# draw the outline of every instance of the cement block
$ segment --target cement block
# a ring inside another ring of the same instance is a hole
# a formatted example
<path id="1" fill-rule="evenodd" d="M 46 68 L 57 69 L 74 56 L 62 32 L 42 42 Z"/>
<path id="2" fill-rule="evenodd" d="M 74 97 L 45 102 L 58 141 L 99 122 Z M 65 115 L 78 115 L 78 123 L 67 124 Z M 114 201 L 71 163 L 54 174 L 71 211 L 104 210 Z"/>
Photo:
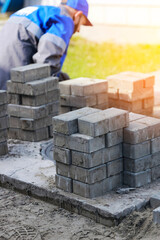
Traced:
<path id="1" fill-rule="evenodd" d="M 108 115 L 103 111 L 99 112 L 98 112 L 79 118 L 78 121 L 78 125 L 79 133 L 87 135 L 93 137 L 95 137 L 103 135 L 109 132 L 109 122 Z"/>
<path id="2" fill-rule="evenodd" d="M 146 78 L 144 80 L 144 88 L 153 87 L 155 84 L 155 76 L 154 75 L 146 74 Z"/>
<path id="3" fill-rule="evenodd" d="M 109 103 L 102 103 L 104 104 L 99 104 L 92 107 L 102 110 L 105 110 L 109 108 Z"/>
<path id="4" fill-rule="evenodd" d="M 91 107 L 95 105 L 96 105 L 97 101 L 96 99 L 96 95 L 84 96 L 85 97 L 70 95 L 61 95 L 61 106 L 67 106 L 74 107 L 78 108 Z"/>
<path id="5" fill-rule="evenodd" d="M 53 141 L 54 145 L 62 148 L 68 148 L 68 138 L 70 138 L 66 135 L 55 132 L 53 132 Z"/>
<path id="6" fill-rule="evenodd" d="M 4 104 L 0 105 L 0 117 L 3 117 L 7 115 L 7 104 Z"/>
<path id="7" fill-rule="evenodd" d="M 33 131 L 29 131 L 21 130 L 21 133 L 20 140 L 27 141 L 36 142 L 48 139 L 49 137 L 48 127 L 44 128 L 43 128 Z"/>
<path id="8" fill-rule="evenodd" d="M 154 97 L 149 98 L 143 99 L 143 108 L 146 109 L 147 109 L 154 106 Z"/>
<path id="9" fill-rule="evenodd" d="M 133 144 L 128 144 L 124 143 L 123 146 L 123 151 L 124 157 L 135 159 L 137 159 L 145 156 L 150 155 L 151 151 L 150 150 L 150 141 L 147 141 L 142 143 L 131 145 Z"/>
<path id="10" fill-rule="evenodd" d="M 105 164 L 89 169 L 87 169 L 71 165 L 71 178 L 78 181 L 89 184 L 94 184 L 92 183 L 98 182 L 106 178 L 106 164 Z"/>
<path id="11" fill-rule="evenodd" d="M 108 104 L 108 92 L 102 93 L 104 92 L 97 94 L 96 97 L 97 101 L 97 105 L 103 104 L 106 103 Z"/>
<path id="12" fill-rule="evenodd" d="M 123 182 L 121 181 L 123 181 L 123 177 L 122 173 L 115 175 L 110 177 L 103 180 L 103 194 L 105 194 L 110 191 L 122 186 Z"/>
<path id="13" fill-rule="evenodd" d="M 70 165 L 64 164 L 60 162 L 56 162 L 56 172 L 57 174 L 65 177 L 70 178 L 72 177 L 71 173 L 71 169 L 72 165 Z"/>
<path id="14" fill-rule="evenodd" d="M 110 132 L 106 134 L 106 147 L 110 147 L 121 143 L 123 142 L 123 129 L 118 129 L 118 130 Z"/>
<path id="15" fill-rule="evenodd" d="M 45 78 L 51 76 L 51 72 L 50 65 L 48 64 L 31 64 L 29 65 L 23 66 L 11 69 L 11 79 L 13 82 L 17 82 L 24 83 L 36 80 Z"/>
<path id="16" fill-rule="evenodd" d="M 72 79 L 70 80 L 68 80 L 59 82 L 60 94 L 61 95 L 71 95 L 71 84 L 76 80 Z"/>
<path id="17" fill-rule="evenodd" d="M 0 145 L 0 156 L 5 155 L 8 153 L 8 148 L 7 141 L 3 141 L 5 142 L 1 142 Z"/>
<path id="18" fill-rule="evenodd" d="M 118 144 L 118 145 L 113 146 L 109 148 L 108 147 L 109 153 L 109 157 L 110 161 L 112 161 L 120 158 L 124 155 L 123 154 L 122 144 Z"/>
<path id="19" fill-rule="evenodd" d="M 46 95 L 44 94 L 40 94 L 42 95 L 32 96 L 22 95 L 22 105 L 29 106 L 38 106 L 46 104 Z"/>
<path id="20" fill-rule="evenodd" d="M 160 119 L 151 117 L 144 117 L 146 118 L 139 119 L 136 121 L 143 124 L 147 124 L 145 125 L 148 126 L 149 137 L 150 139 L 155 138 L 160 136 Z"/>
<path id="21" fill-rule="evenodd" d="M 103 111 L 108 117 L 109 121 L 109 130 L 110 132 L 113 131 L 123 128 L 128 126 L 129 122 L 129 115 L 128 111 L 123 110 L 115 108 L 110 108 Z"/>
<path id="22" fill-rule="evenodd" d="M 118 101 L 119 97 L 119 93 L 118 89 L 111 87 L 113 88 L 109 87 L 108 90 L 108 95 L 109 99 L 117 99 Z"/>
<path id="23" fill-rule="evenodd" d="M 151 196 L 150 200 L 150 204 L 151 208 L 155 208 L 154 209 L 158 207 L 160 207 L 160 195 L 159 194 Z"/>
<path id="24" fill-rule="evenodd" d="M 60 115 L 63 114 L 67 113 L 71 111 L 71 107 L 66 107 L 68 106 L 64 107 L 66 106 L 60 106 L 60 110 L 59 111 Z"/>
<path id="25" fill-rule="evenodd" d="M 119 102 L 119 108 L 126 110 L 130 112 L 134 111 L 133 112 L 141 111 L 141 110 L 143 107 L 143 101 L 141 100 L 134 101 L 130 102 L 128 102 L 120 98 L 118 99 L 120 99 Z M 120 96 L 121 98 L 121 95 Z"/>
<path id="26" fill-rule="evenodd" d="M 76 151 L 72 151 L 72 164 L 81 167 L 88 168 L 92 168 L 99 165 L 106 163 L 109 161 L 110 161 L 109 154 L 109 150 L 105 148 L 100 150 L 99 150 L 95 152 L 89 154 L 81 152 Z"/>
<path id="27" fill-rule="evenodd" d="M 7 104 L 7 92 L 4 90 L 0 90 L 0 105 Z"/>
<path id="28" fill-rule="evenodd" d="M 3 130 L 8 128 L 9 126 L 8 116 L 3 116 L 5 117 L 0 117 L 0 130 Z"/>
<path id="29" fill-rule="evenodd" d="M 47 123 L 47 118 L 45 117 L 46 118 L 36 119 L 37 120 L 26 118 L 19 118 L 20 125 L 20 129 L 21 128 L 24 130 L 32 131 L 43 128 L 43 127 L 47 127 L 48 126 Z"/>
<path id="30" fill-rule="evenodd" d="M 131 187 L 140 187 L 147 184 L 151 182 L 151 171 L 149 168 L 148 170 L 141 172 L 137 173 L 133 173 L 125 171 L 124 172 L 124 184 L 125 184 Z"/>
<path id="31" fill-rule="evenodd" d="M 73 191 L 73 186 L 72 179 L 64 177 L 65 176 L 61 176 L 57 174 L 55 176 L 56 187 L 70 193 L 74 192 Z"/>
<path id="32" fill-rule="evenodd" d="M 151 166 L 150 167 L 152 168 L 160 165 L 160 152 L 157 152 L 151 155 L 152 158 L 151 161 Z"/>
<path id="33" fill-rule="evenodd" d="M 47 115 L 53 115 L 54 113 L 54 116 L 58 115 L 59 111 L 59 101 L 57 101 L 55 102 L 49 103 L 45 105 L 46 107 Z"/>
<path id="34" fill-rule="evenodd" d="M 48 126 L 49 136 L 49 138 L 53 138 L 53 126 L 51 125 L 52 126 Z"/>
<path id="35" fill-rule="evenodd" d="M 122 172 L 123 170 L 123 158 L 118 158 L 120 159 L 117 159 L 113 161 L 107 163 L 106 165 L 107 173 L 107 177 L 110 177 L 118 174 Z"/>
<path id="36" fill-rule="evenodd" d="M 131 172 L 136 173 L 144 171 L 148 169 L 150 169 L 152 161 L 152 155 L 150 155 L 140 158 L 136 159 L 124 158 L 124 170 L 127 171 Z"/>
<path id="37" fill-rule="evenodd" d="M 11 139 L 21 139 L 20 136 L 21 138 L 21 134 L 22 130 L 17 128 L 9 128 L 8 134 L 8 138 Z"/>
<path id="38" fill-rule="evenodd" d="M 7 93 L 7 98 L 8 104 L 12 104 L 21 105 L 22 103 L 22 96 L 18 94 L 11 93 Z"/>
<path id="39" fill-rule="evenodd" d="M 158 138 L 151 139 L 151 153 L 153 154 L 157 152 L 160 152 L 160 137 L 156 137 Z"/>
<path id="40" fill-rule="evenodd" d="M 87 153 L 91 153 L 104 148 L 105 146 L 105 136 L 101 136 L 97 137 L 94 138 L 89 136 L 77 133 L 78 134 L 73 134 L 69 136 L 68 141 L 68 143 L 69 149 L 78 151 Z"/>
<path id="41" fill-rule="evenodd" d="M 156 208 L 153 212 L 153 222 L 156 224 L 160 224 L 160 207 Z"/>
<path id="42" fill-rule="evenodd" d="M 129 122 L 130 122 L 143 118 L 147 117 L 145 116 L 144 115 L 131 112 L 129 114 Z"/>
<path id="43" fill-rule="evenodd" d="M 65 163 L 63 164 L 71 165 L 72 161 L 71 156 L 71 151 L 69 149 L 61 148 L 60 148 L 56 146 L 54 146 L 53 153 L 53 159 L 58 162 Z"/>
<path id="44" fill-rule="evenodd" d="M 0 130 L 0 143 L 7 141 L 8 137 L 7 129 L 2 129 L 4 130 Z"/>
<path id="45" fill-rule="evenodd" d="M 57 116 L 53 118 L 53 129 L 56 133 L 57 132 L 69 135 L 73 134 L 78 132 L 78 118 L 95 112 L 99 112 L 100 110 L 95 109 L 86 107 L 87 108 L 80 109 L 72 112 L 68 112 L 68 113 Z"/>
<path id="46" fill-rule="evenodd" d="M 152 181 L 156 180 L 156 179 L 160 178 L 160 164 L 159 166 L 153 167 L 151 170 Z"/>

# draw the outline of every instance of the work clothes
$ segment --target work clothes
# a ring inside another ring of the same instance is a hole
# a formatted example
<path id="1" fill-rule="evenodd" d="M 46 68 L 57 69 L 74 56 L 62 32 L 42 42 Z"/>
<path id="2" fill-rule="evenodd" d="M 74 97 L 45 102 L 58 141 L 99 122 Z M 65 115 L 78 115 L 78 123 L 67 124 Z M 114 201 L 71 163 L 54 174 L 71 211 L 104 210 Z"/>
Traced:
<path id="1" fill-rule="evenodd" d="M 12 15 L 11 16 L 3 28 L 0 33 L 0 89 L 6 89 L 6 83 L 10 78 L 10 70 L 15 67 L 22 66 L 32 63 L 49 63 L 51 67 L 52 73 L 58 76 L 60 72 L 66 56 L 69 43 L 72 35 L 74 31 L 74 23 L 67 10 L 65 7 L 43 6 L 30 6 L 22 9 Z"/>

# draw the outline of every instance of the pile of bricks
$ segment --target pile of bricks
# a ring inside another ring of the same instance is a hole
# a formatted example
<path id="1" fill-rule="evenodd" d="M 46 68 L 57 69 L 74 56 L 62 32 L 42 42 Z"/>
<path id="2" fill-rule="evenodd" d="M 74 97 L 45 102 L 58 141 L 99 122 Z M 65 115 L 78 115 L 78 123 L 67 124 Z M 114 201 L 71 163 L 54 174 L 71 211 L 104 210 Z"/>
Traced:
<path id="1" fill-rule="evenodd" d="M 124 184 L 128 185 L 131 187 L 139 187 L 149 183 L 155 180 L 160 177 L 160 119 L 149 117 L 143 115 L 130 113 L 129 117 L 130 121 L 128 127 L 124 129 L 124 142 L 123 146 L 124 164 Z"/>
<path id="2" fill-rule="evenodd" d="M 59 87 L 58 78 L 54 77 L 51 77 L 50 68 L 49 64 L 32 64 L 26 66 L 15 68 L 11 70 L 11 80 L 7 82 L 8 103 L 9 123 L 9 138 L 18 139 L 26 141 L 40 141 L 48 138 L 52 136 L 52 117 L 58 115 L 59 111 L 59 104 L 60 94 Z"/>
<path id="3" fill-rule="evenodd" d="M 81 109 L 57 116 L 53 118 L 53 123 L 54 159 L 56 162 L 56 186 L 59 188 L 68 192 L 72 192 L 83 197 L 91 198 L 102 195 L 109 191 L 122 185 L 123 159 L 122 147 L 123 137 L 123 128 L 128 126 L 129 122 L 129 114 L 127 111 L 113 108 L 102 110 L 86 107 Z"/>
<path id="4" fill-rule="evenodd" d="M 77 79 L 69 80 L 61 82 L 60 81 L 59 87 L 60 85 L 60 93 L 61 97 L 60 101 L 61 107 L 60 113 L 64 113 L 82 108 L 87 107 L 92 107 L 104 110 L 108 108 L 108 81 L 106 80 L 95 79 L 85 78 L 79 78 Z"/>
<path id="5" fill-rule="evenodd" d="M 109 107 L 114 107 L 122 109 L 128 110 L 129 112 L 140 113 L 144 115 L 152 115 L 153 111 L 154 101 L 154 88 L 155 78 L 153 75 L 149 74 L 140 73 L 134 72 L 123 72 L 118 74 L 107 77 L 108 83 L 109 105 Z"/>
<path id="6" fill-rule="evenodd" d="M 7 132 L 8 128 L 8 124 L 7 107 L 7 95 L 6 91 L 2 90 L 0 90 L 0 156 L 3 155 L 7 154 L 8 152 L 7 139 L 8 137 Z"/>

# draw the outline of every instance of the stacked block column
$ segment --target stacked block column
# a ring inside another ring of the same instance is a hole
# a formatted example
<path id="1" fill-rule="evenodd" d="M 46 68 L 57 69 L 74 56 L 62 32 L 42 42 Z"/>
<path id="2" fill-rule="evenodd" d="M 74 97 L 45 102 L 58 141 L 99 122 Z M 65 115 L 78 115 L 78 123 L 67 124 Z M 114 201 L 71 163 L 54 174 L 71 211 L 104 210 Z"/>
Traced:
<path id="1" fill-rule="evenodd" d="M 61 113 L 65 113 L 74 110 L 85 107 L 92 107 L 100 109 L 107 109 L 108 107 L 108 81 L 106 80 L 97 79 L 83 78 L 79 78 L 77 79 L 76 79 L 60 82 L 60 86 L 61 104 Z"/>
<path id="2" fill-rule="evenodd" d="M 8 136 L 7 134 L 8 128 L 8 123 L 7 106 L 7 95 L 6 91 L 2 90 L 0 90 L 0 156 L 7 154 L 8 152 L 7 140 Z"/>
<path id="3" fill-rule="evenodd" d="M 58 115 L 59 109 L 59 98 L 60 94 L 59 91 L 58 78 L 54 77 L 50 77 L 50 66 L 47 64 L 32 64 L 22 67 L 16 68 L 11 70 L 11 80 L 7 84 L 8 101 L 9 125 L 9 137 L 11 138 L 23 140 L 28 141 L 40 141 L 49 138 L 52 134 L 52 117 Z"/>
<path id="4" fill-rule="evenodd" d="M 109 103 L 109 107 L 116 107 L 122 109 L 128 110 L 129 112 L 140 113 L 144 115 L 152 115 L 153 111 L 154 101 L 154 89 L 155 77 L 149 74 L 146 74 L 134 72 L 123 72 L 118 74 L 107 77 L 108 83 Z"/>
<path id="5" fill-rule="evenodd" d="M 102 195 L 111 190 L 122 185 L 123 159 L 122 149 L 123 133 L 123 128 L 127 126 L 129 121 L 128 112 L 123 110 L 113 108 L 105 110 L 101 110 L 89 108 L 82 108 L 82 109 L 61 115 L 53 118 L 53 127 L 54 131 L 53 135 L 54 143 L 54 160 L 56 160 L 56 185 L 57 187 L 66 191 L 71 192 L 84 197 L 91 198 Z"/>

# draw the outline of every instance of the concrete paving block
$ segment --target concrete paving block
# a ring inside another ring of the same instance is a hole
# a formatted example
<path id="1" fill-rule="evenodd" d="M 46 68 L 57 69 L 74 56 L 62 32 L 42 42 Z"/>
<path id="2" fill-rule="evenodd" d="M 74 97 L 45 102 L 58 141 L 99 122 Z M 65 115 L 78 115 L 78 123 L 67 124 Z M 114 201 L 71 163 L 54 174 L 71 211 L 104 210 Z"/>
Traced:
<path id="1" fill-rule="evenodd" d="M 60 90 L 58 89 L 56 89 L 52 91 L 48 91 L 46 94 L 46 103 L 48 103 L 60 101 Z"/>
<path id="2" fill-rule="evenodd" d="M 67 107 L 71 107 L 70 100 L 71 95 L 61 95 L 60 98 L 60 105 L 64 107 L 64 106 Z"/>
<path id="3" fill-rule="evenodd" d="M 99 112 L 100 110 L 87 107 L 85 108 L 84 108 L 70 112 L 57 116 L 53 118 L 53 130 L 56 132 L 62 133 L 68 135 L 72 135 L 70 134 L 77 133 L 78 131 L 78 118 L 95 112 Z"/>
<path id="4" fill-rule="evenodd" d="M 96 95 L 84 96 L 85 97 L 77 96 L 72 96 L 72 94 L 69 98 L 69 102 L 71 107 L 81 108 L 88 107 L 94 107 L 92 106 L 96 105 L 97 102 Z"/>
<path id="5" fill-rule="evenodd" d="M 156 179 L 160 178 L 160 164 L 159 166 L 153 167 L 151 170 L 152 181 L 156 180 Z"/>
<path id="6" fill-rule="evenodd" d="M 71 107 L 64 106 L 60 106 L 60 110 L 59 111 L 60 115 L 63 114 L 67 113 L 71 111 Z"/>
<path id="7" fill-rule="evenodd" d="M 110 132 L 106 134 L 106 147 L 111 147 L 115 145 L 119 144 L 123 142 L 123 129 L 118 129 L 118 130 Z"/>
<path id="8" fill-rule="evenodd" d="M 8 134 L 8 138 L 11 139 L 20 139 L 21 134 L 22 130 L 17 128 L 9 128 Z"/>
<path id="9" fill-rule="evenodd" d="M 7 104 L 7 92 L 4 90 L 0 90 L 0 105 L 5 104 Z"/>
<path id="10" fill-rule="evenodd" d="M 13 104 L 20 105 L 22 102 L 22 96 L 18 94 L 8 93 L 7 94 L 7 98 L 8 104 Z"/>
<path id="11" fill-rule="evenodd" d="M 72 80 L 68 80 L 59 82 L 60 94 L 61 95 L 71 95 L 71 84 L 75 81 L 73 78 Z"/>
<path id="12" fill-rule="evenodd" d="M 127 143 L 134 144 L 141 143 L 145 141 L 150 139 L 149 132 L 149 127 L 145 124 L 140 122 L 134 121 L 132 122 L 130 122 L 128 127 L 126 128 L 124 128 L 124 142 Z"/>
<path id="13" fill-rule="evenodd" d="M 43 127 L 47 127 L 46 120 L 46 118 L 36 119 L 36 120 L 28 118 L 19 118 L 19 122 L 20 122 L 21 129 L 25 130 L 32 131 L 43 128 Z"/>
<path id="14" fill-rule="evenodd" d="M 50 103 L 49 103 L 44 106 L 46 106 L 47 116 L 50 115 L 54 115 L 52 114 L 57 115 L 58 115 L 59 111 L 59 101 L 54 102 Z"/>
<path id="15" fill-rule="evenodd" d="M 11 69 L 11 79 L 13 82 L 17 82 L 24 83 L 40 79 L 45 78 L 51 76 L 51 72 L 50 65 L 48 64 L 30 64 L 28 65 L 19 67 Z"/>
<path id="16" fill-rule="evenodd" d="M 146 74 L 146 77 L 144 79 L 144 88 L 153 87 L 155 84 L 155 76 L 154 75 Z"/>
<path id="17" fill-rule="evenodd" d="M 109 98 L 109 108 L 115 107 L 116 108 L 120 108 L 119 99 L 115 99 Z"/>
<path id="18" fill-rule="evenodd" d="M 131 112 L 129 114 L 129 122 L 130 122 L 143 118 L 147 117 L 145 116 L 144 115 Z"/>
<path id="19" fill-rule="evenodd" d="M 8 133 L 7 129 L 2 129 L 4 130 L 0 130 L 0 143 L 7 141 L 8 137 Z"/>
<path id="20" fill-rule="evenodd" d="M 131 111 L 135 112 L 140 111 L 143 107 L 143 102 L 144 101 L 140 100 L 129 102 L 123 100 L 122 98 L 122 101 L 120 97 L 119 100 L 120 98 L 119 103 L 119 108 L 126 110 L 130 112 L 133 112 Z"/>
<path id="21" fill-rule="evenodd" d="M 152 168 L 160 165 L 160 152 L 157 152 L 151 155 L 152 159 L 151 160 L 151 164 L 150 168 Z"/>
<path id="22" fill-rule="evenodd" d="M 91 153 L 104 148 L 105 146 L 105 136 L 103 135 L 104 136 L 95 137 L 95 138 L 85 135 L 77 133 L 78 134 L 73 134 L 69 136 L 68 141 L 68 143 L 69 149 L 78 151 L 87 153 Z"/>
<path id="23" fill-rule="evenodd" d="M 8 116 L 3 116 L 5 117 L 0 117 L 0 130 L 7 129 L 9 126 L 9 120 Z"/>
<path id="24" fill-rule="evenodd" d="M 139 111 L 136 112 L 147 116 L 153 116 L 153 107 L 147 109 L 143 109 Z"/>
<path id="25" fill-rule="evenodd" d="M 1 142 L 0 145 L 0 156 L 5 155 L 8 153 L 8 148 L 7 141 L 3 141 L 5 142 Z"/>
<path id="26" fill-rule="evenodd" d="M 79 78 L 78 80 L 71 84 L 71 95 L 78 96 L 90 96 L 88 95 L 98 94 L 104 92 L 108 92 L 108 81 L 106 80 L 99 79 L 81 78 L 81 82 Z"/>
<path id="27" fill-rule="evenodd" d="M 106 166 L 107 174 L 107 178 L 111 177 L 112 176 L 116 175 L 122 172 L 123 170 L 123 158 L 118 158 L 120 159 L 117 159 L 113 161 L 107 163 Z"/>
<path id="28" fill-rule="evenodd" d="M 151 151 L 150 150 L 150 141 L 145 141 L 145 142 L 137 144 L 131 144 L 123 143 L 123 151 L 124 157 L 130 158 L 133 159 L 137 159 L 145 156 L 150 155 Z"/>
<path id="29" fill-rule="evenodd" d="M 53 139 L 54 145 L 60 147 L 64 148 L 68 148 L 68 140 L 69 136 L 55 132 L 53 130 Z"/>
<path id="30" fill-rule="evenodd" d="M 56 173 L 59 175 L 69 178 L 71 178 L 71 169 L 72 165 L 68 165 L 60 162 L 56 162 Z"/>
<path id="31" fill-rule="evenodd" d="M 111 87 L 113 88 L 109 87 L 108 90 L 108 95 L 109 99 L 117 99 L 118 101 L 119 97 L 119 92 L 117 88 L 115 88 Z"/>
<path id="32" fill-rule="evenodd" d="M 109 108 L 109 103 L 102 103 L 104 104 L 99 104 L 92 107 L 102 110 L 105 110 Z"/>
<path id="33" fill-rule="evenodd" d="M 0 105 L 0 117 L 6 116 L 7 114 L 7 104 L 4 104 Z"/>
<path id="34" fill-rule="evenodd" d="M 98 112 L 79 118 L 78 121 L 78 125 L 79 133 L 93 137 L 95 137 L 103 135 L 109 132 L 109 122 L 108 115 L 103 111 L 99 112 Z"/>
<path id="35" fill-rule="evenodd" d="M 90 169 L 86 169 L 84 168 L 71 165 L 71 178 L 78 181 L 89 184 L 92 184 L 100 181 L 106 178 L 106 164 L 104 164 Z"/>
<path id="36" fill-rule="evenodd" d="M 22 105 L 29 106 L 38 106 L 46 104 L 46 95 L 44 94 L 40 94 L 42 95 L 32 96 L 22 95 Z"/>
<path id="37" fill-rule="evenodd" d="M 108 92 L 103 92 L 96 95 L 97 102 L 97 106 L 98 105 L 105 103 L 108 103 Z"/>
<path id="38" fill-rule="evenodd" d="M 110 108 L 103 111 L 108 117 L 109 121 L 109 130 L 110 132 L 113 131 L 126 127 L 129 125 L 129 115 L 128 111 L 123 110 L 115 108 Z"/>
<path id="39" fill-rule="evenodd" d="M 155 209 L 156 208 L 160 207 L 160 195 L 158 194 L 151 196 L 150 200 L 150 204 L 151 208 Z"/>
<path id="40" fill-rule="evenodd" d="M 21 130 L 21 133 L 20 140 L 25 141 L 36 142 L 48 139 L 49 137 L 48 127 L 44 128 L 43 128 L 33 131 L 31 131 Z"/>
<path id="41" fill-rule="evenodd" d="M 73 183 L 72 179 L 64 177 L 65 176 L 61 176 L 57 174 L 56 173 L 55 178 L 56 187 L 70 193 L 74 192 L 73 191 Z"/>
<path id="42" fill-rule="evenodd" d="M 149 155 L 141 158 L 135 159 L 126 158 L 125 156 L 124 161 L 124 171 L 127 171 L 135 173 L 141 172 L 151 168 L 152 159 L 152 155 Z"/>
<path id="43" fill-rule="evenodd" d="M 110 177 L 103 180 L 103 194 L 105 194 L 110 191 L 122 186 L 123 182 L 123 177 L 122 173 L 115 175 Z"/>
<path id="44" fill-rule="evenodd" d="M 20 118 L 16 117 L 14 117 L 10 116 L 9 119 L 9 128 L 19 128 L 19 130 L 22 126 L 20 120 Z"/>
<path id="45" fill-rule="evenodd" d="M 156 224 L 160 224 L 160 207 L 156 208 L 153 212 L 153 222 Z"/>
<path id="46" fill-rule="evenodd" d="M 60 148 L 56 146 L 54 146 L 53 153 L 53 158 L 56 162 L 60 162 L 68 165 L 71 165 L 72 161 L 71 156 L 71 151 L 69 149 L 61 148 Z"/>
<path id="47" fill-rule="evenodd" d="M 118 159 L 122 157 L 123 155 L 123 151 L 122 144 L 119 144 L 108 148 L 109 152 L 109 157 L 110 161 Z"/>
<path id="48" fill-rule="evenodd" d="M 160 137 L 156 137 L 158 138 L 151 139 L 151 153 L 153 154 L 157 152 L 160 152 Z"/>
<path id="49" fill-rule="evenodd" d="M 140 187 L 147 184 L 151 182 L 151 171 L 149 168 L 148 170 L 137 173 L 133 173 L 125 171 L 124 172 L 124 184 L 129 186 L 130 187 L 135 187 L 133 188 Z"/>
<path id="50" fill-rule="evenodd" d="M 87 168 L 92 168 L 97 166 L 108 162 L 109 160 L 110 162 L 109 155 L 109 150 L 106 148 L 99 150 L 95 152 L 89 154 L 81 152 L 76 151 L 72 151 L 72 164 L 80 167 Z"/>
<path id="51" fill-rule="evenodd" d="M 147 109 L 154 106 L 154 97 L 149 98 L 143 99 L 143 108 L 146 109 Z"/>

